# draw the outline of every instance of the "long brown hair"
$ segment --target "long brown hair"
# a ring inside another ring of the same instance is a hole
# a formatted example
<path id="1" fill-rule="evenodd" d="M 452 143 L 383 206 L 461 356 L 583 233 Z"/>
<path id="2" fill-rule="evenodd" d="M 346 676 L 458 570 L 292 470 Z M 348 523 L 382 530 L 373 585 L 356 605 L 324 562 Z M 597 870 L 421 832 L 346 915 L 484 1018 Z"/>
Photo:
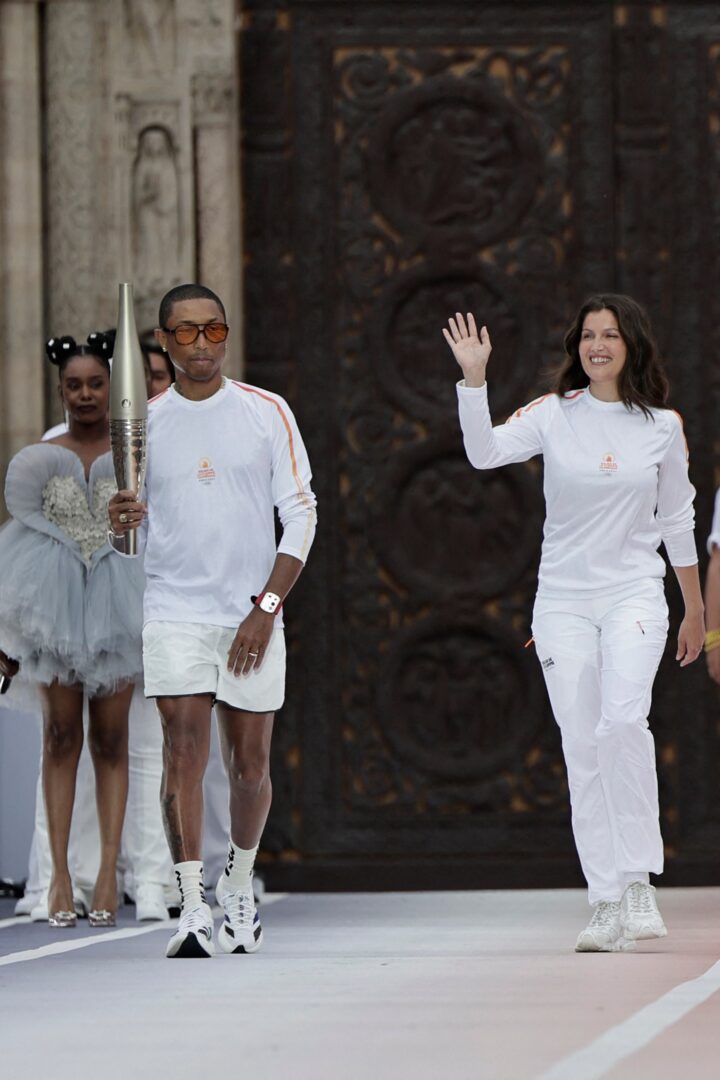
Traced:
<path id="1" fill-rule="evenodd" d="M 574 389 L 588 386 L 590 381 L 581 364 L 579 348 L 584 322 L 588 313 L 609 310 L 615 315 L 620 333 L 627 349 L 627 358 L 618 378 L 618 391 L 620 398 L 627 408 L 637 407 L 649 417 L 651 408 L 668 408 L 669 385 L 653 336 L 648 316 L 643 307 L 629 296 L 609 293 L 592 296 L 585 301 L 564 337 L 565 359 L 552 377 L 551 389 L 560 396 Z"/>

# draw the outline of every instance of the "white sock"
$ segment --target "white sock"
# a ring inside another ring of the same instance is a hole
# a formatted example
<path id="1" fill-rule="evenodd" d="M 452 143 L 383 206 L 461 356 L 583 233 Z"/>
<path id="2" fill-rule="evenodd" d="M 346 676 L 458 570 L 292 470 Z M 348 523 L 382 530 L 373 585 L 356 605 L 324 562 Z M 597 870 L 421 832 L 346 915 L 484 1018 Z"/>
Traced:
<path id="1" fill-rule="evenodd" d="M 236 846 L 230 838 L 228 856 L 224 873 L 227 887 L 232 891 L 250 888 L 254 863 L 258 848 L 257 844 L 253 849 L 243 849 Z"/>
<path id="2" fill-rule="evenodd" d="M 181 899 L 181 905 L 183 912 L 190 911 L 207 902 L 203 880 L 203 861 L 187 861 L 174 864 L 174 870 Z"/>

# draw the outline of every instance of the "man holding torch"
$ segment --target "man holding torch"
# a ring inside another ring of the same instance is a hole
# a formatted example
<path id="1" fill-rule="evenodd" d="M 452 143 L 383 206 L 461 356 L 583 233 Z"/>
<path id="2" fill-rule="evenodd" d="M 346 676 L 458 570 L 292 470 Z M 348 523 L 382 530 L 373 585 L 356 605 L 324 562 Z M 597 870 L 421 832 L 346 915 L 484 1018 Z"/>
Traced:
<path id="1" fill-rule="evenodd" d="M 211 711 L 215 705 L 230 789 L 231 831 L 227 864 L 215 893 L 225 913 L 217 943 L 225 953 L 255 952 L 263 938 L 253 898 L 251 871 L 271 802 L 269 755 L 274 713 L 283 703 L 286 664 L 281 605 L 300 574 L 314 536 L 316 517 L 308 458 L 293 415 L 281 397 L 222 375 L 228 332 L 224 307 L 217 294 L 198 284 L 173 288 L 161 301 L 157 338 L 173 363 L 178 381 L 148 404 L 146 485 L 144 499 L 128 489 L 117 492 L 108 507 L 117 549 L 122 550 L 129 532 L 139 529 L 136 551 L 144 551 L 147 582 L 144 601 L 143 654 L 146 696 L 156 698 L 164 733 L 163 815 L 183 906 L 179 926 L 166 949 L 169 957 L 206 957 L 214 953 L 212 917 L 205 898 L 201 857 L 202 781 L 208 757 Z M 284 530 L 279 545 L 275 542 L 274 508 Z"/>

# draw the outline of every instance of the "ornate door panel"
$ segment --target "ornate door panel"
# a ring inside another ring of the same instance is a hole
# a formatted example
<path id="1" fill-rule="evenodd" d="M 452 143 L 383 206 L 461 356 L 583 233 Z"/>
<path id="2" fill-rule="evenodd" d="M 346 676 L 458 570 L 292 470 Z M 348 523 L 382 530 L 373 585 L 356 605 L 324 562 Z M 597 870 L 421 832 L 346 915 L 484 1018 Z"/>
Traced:
<path id="1" fill-rule="evenodd" d="M 527 648 L 543 516 L 540 462 L 479 474 L 466 463 L 459 433 L 454 386 L 458 371 L 439 331 L 451 312 L 473 310 L 492 331 L 491 408 L 497 421 L 538 393 L 543 365 L 558 358 L 569 313 L 585 294 L 648 274 L 649 289 L 636 289 L 656 310 L 673 285 L 655 267 L 659 242 L 646 213 L 648 171 L 663 166 L 664 145 L 648 156 L 648 131 L 664 125 L 625 73 L 640 53 L 662 64 L 653 15 L 603 3 L 365 3 L 253 0 L 243 5 L 248 379 L 290 396 L 313 461 L 320 525 L 310 564 L 291 602 L 289 699 L 277 726 L 274 810 L 264 842 L 272 884 L 367 884 L 398 885 L 560 884 L 577 880 L 559 740 L 532 650 Z M 664 785 L 677 795 L 680 757 L 676 743 L 661 743 Z M 632 240 L 648 245 L 656 244 L 643 264 Z"/>
<path id="2" fill-rule="evenodd" d="M 716 4 L 685 4 L 673 3 L 652 27 L 638 27 L 648 61 L 655 65 L 655 83 L 663 89 L 656 100 L 654 123 L 646 122 L 646 130 L 656 134 L 635 152 L 655 154 L 644 174 L 644 199 L 655 207 L 653 232 L 654 252 L 647 251 L 646 268 L 655 278 L 655 316 L 662 320 L 675 406 L 682 413 L 690 449 L 692 480 L 696 487 L 697 537 L 702 569 L 706 563 L 704 548 L 710 529 L 715 491 L 720 484 L 720 378 L 718 370 L 718 328 L 720 317 L 720 10 Z M 720 713 L 717 689 L 708 679 L 702 661 L 680 675 L 672 662 L 665 663 L 656 691 L 655 725 L 661 769 L 661 801 L 669 880 L 685 884 L 717 884 L 720 879 L 720 786 Z M 681 617 L 677 587 L 672 590 L 675 626 Z"/>

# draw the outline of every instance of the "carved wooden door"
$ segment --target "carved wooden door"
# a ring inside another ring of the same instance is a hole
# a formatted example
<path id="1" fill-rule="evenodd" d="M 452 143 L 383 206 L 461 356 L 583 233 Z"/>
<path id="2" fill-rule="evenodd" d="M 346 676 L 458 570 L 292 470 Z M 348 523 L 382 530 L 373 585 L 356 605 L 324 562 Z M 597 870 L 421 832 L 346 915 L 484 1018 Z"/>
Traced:
<path id="1" fill-rule="evenodd" d="M 609 3 L 343 2 L 253 0 L 243 5 L 243 93 L 248 378 L 290 397 L 310 451 L 319 503 L 319 531 L 308 569 L 289 606 L 291 654 L 288 701 L 276 728 L 275 806 L 264 842 L 270 884 L 388 886 L 556 884 L 580 881 L 571 838 L 561 746 L 532 649 L 526 649 L 543 519 L 541 462 L 478 474 L 466 463 L 459 434 L 454 386 L 458 371 L 439 331 L 451 312 L 473 310 L 492 331 L 491 408 L 498 421 L 541 389 L 543 367 L 560 357 L 563 330 L 576 303 L 591 291 L 638 284 L 638 259 L 647 276 L 637 295 L 659 311 L 657 249 L 645 246 L 645 263 L 631 244 L 633 223 L 647 221 L 641 184 L 664 162 L 648 154 L 648 132 L 667 122 L 630 74 L 637 62 L 657 63 L 657 37 L 668 32 L 645 5 L 620 9 Z"/>

